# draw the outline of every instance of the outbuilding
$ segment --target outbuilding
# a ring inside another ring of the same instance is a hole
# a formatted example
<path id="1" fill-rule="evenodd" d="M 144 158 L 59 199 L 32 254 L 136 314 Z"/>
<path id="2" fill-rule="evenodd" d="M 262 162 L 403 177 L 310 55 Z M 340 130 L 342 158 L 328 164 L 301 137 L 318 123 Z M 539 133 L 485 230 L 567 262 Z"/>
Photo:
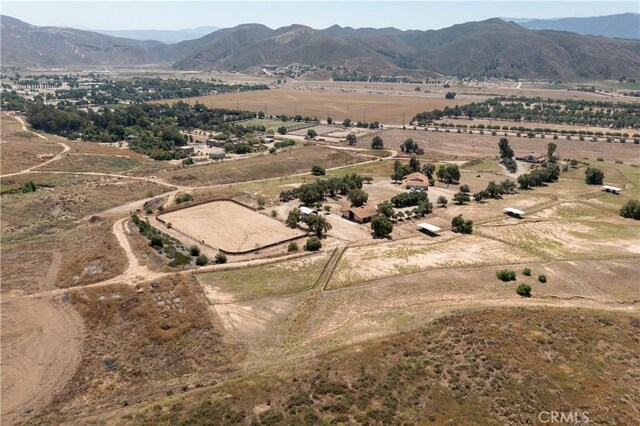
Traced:
<path id="1" fill-rule="evenodd" d="M 417 226 L 418 229 L 426 232 L 427 234 L 432 235 L 438 235 L 438 232 L 442 229 L 434 225 L 425 222 L 423 223 L 418 223 Z"/>
<path id="2" fill-rule="evenodd" d="M 510 207 L 504 209 L 504 212 L 509 215 L 514 217 L 521 218 L 525 215 L 525 212 L 521 210 Z"/>
<path id="3" fill-rule="evenodd" d="M 377 208 L 374 206 L 364 206 L 360 207 L 352 207 L 342 212 L 343 217 L 350 220 L 360 223 L 367 223 L 371 221 L 371 218 L 377 214 Z"/>
<path id="4" fill-rule="evenodd" d="M 621 193 L 622 189 L 622 188 L 617 187 L 609 185 L 603 185 L 602 188 L 605 192 L 609 192 L 618 195 Z"/>

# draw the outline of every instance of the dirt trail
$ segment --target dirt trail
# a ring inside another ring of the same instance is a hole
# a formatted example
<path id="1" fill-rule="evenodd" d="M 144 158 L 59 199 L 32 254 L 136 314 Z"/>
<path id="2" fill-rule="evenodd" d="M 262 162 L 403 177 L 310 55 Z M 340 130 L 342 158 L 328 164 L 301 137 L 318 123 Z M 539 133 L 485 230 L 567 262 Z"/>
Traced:
<path id="1" fill-rule="evenodd" d="M 3 424 L 13 424 L 26 410 L 35 410 L 46 405 L 55 393 L 60 390 L 73 375 L 80 360 L 80 353 L 83 330 L 82 320 L 74 310 L 59 300 L 38 298 L 17 298 L 4 296 L 1 306 L 1 342 L 2 356 L 1 415 Z"/>
<path id="2" fill-rule="evenodd" d="M 70 147 L 64 143 L 59 141 L 53 141 L 62 146 L 63 150 L 50 159 L 44 162 L 26 169 L 16 172 L 8 174 L 1 175 L 2 178 L 24 174 L 32 172 L 36 168 L 42 167 L 55 161 L 57 161 L 64 157 L 67 152 L 70 151 Z M 40 138 L 45 140 L 49 140 L 48 138 L 27 128 L 26 124 L 22 118 L 18 116 L 13 116 L 14 119 L 19 122 L 23 131 L 28 132 Z"/>

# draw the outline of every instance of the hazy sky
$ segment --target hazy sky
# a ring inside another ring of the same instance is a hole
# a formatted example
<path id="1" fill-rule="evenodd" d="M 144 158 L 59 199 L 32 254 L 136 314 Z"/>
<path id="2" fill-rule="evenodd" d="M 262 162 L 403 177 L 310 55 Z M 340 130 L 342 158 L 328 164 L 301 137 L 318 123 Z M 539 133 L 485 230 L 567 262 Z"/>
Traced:
<path id="1" fill-rule="evenodd" d="M 593 16 L 640 11 L 638 1 L 499 1 L 416 1 L 412 2 L 370 1 L 333 2 L 329 1 L 182 1 L 93 1 L 71 2 L 49 1 L 1 1 L 0 8 L 2 14 L 12 16 L 35 25 L 46 25 L 109 30 L 114 29 L 178 29 L 202 26 L 230 27 L 244 23 L 261 23 L 273 28 L 297 23 L 317 28 L 325 28 L 334 24 L 355 27 L 394 27 L 402 29 L 437 29 L 468 21 L 481 20 L 493 17 L 550 18 L 577 16 Z"/>

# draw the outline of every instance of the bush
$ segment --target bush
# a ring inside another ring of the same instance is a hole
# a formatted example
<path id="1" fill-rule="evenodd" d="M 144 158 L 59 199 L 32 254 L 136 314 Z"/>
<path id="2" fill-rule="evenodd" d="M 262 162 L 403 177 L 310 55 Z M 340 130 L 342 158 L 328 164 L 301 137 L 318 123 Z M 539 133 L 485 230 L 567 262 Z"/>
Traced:
<path id="1" fill-rule="evenodd" d="M 546 283 L 547 281 L 547 279 L 546 275 L 542 274 L 541 274 L 539 275 L 538 276 L 538 281 L 541 283 Z"/>
<path id="2" fill-rule="evenodd" d="M 290 242 L 288 246 L 288 252 L 295 252 L 299 251 L 299 248 L 297 243 L 295 242 Z"/>
<path id="3" fill-rule="evenodd" d="M 512 270 L 504 269 L 500 269 L 502 270 L 497 271 L 496 275 L 498 279 L 504 282 L 515 281 L 516 279 L 516 272 Z"/>
<path id="4" fill-rule="evenodd" d="M 640 201 L 636 200 L 628 200 L 622 207 L 620 211 L 620 215 L 625 218 L 632 218 L 636 220 L 640 220 Z"/>
<path id="5" fill-rule="evenodd" d="M 201 254 L 201 250 L 196 246 L 194 245 L 190 247 L 189 251 L 190 255 L 195 257 L 200 255 Z"/>
<path id="6" fill-rule="evenodd" d="M 187 165 L 192 165 L 196 162 L 190 157 L 189 157 L 182 160 L 182 165 L 189 166 Z"/>
<path id="7" fill-rule="evenodd" d="M 217 264 L 223 264 L 227 262 L 227 258 L 225 254 L 220 252 L 218 252 L 215 257 L 214 262 Z"/>
<path id="8" fill-rule="evenodd" d="M 162 248 L 163 246 L 163 241 L 160 235 L 154 235 L 151 239 L 149 244 L 151 247 L 158 248 Z"/>
<path id="9" fill-rule="evenodd" d="M 531 297 L 531 286 L 526 284 L 520 284 L 516 289 L 516 293 L 519 295 L 523 297 Z"/>
<path id="10" fill-rule="evenodd" d="M 308 238 L 304 248 L 307 251 L 318 251 L 322 246 L 322 244 L 320 240 L 316 237 L 311 237 L 309 238 Z"/>
<path id="11" fill-rule="evenodd" d="M 325 175 L 326 174 L 326 170 L 322 167 L 317 165 L 314 165 L 311 169 L 311 171 L 312 175 L 317 176 Z"/>
<path id="12" fill-rule="evenodd" d="M 196 265 L 201 266 L 207 265 L 209 262 L 209 260 L 207 256 L 203 255 L 199 255 L 196 259 Z"/>
<path id="13" fill-rule="evenodd" d="M 532 272 L 530 268 L 524 268 L 523 273 L 522 271 L 523 275 L 527 276 L 531 276 Z"/>

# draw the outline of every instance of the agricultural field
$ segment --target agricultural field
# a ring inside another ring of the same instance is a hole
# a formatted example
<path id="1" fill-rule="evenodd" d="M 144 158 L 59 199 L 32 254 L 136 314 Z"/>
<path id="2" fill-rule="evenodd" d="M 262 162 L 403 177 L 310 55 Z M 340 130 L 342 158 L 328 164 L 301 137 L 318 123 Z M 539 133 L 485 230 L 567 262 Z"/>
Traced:
<path id="1" fill-rule="evenodd" d="M 339 122 L 347 118 L 356 121 L 379 121 L 384 123 L 402 125 L 403 113 L 407 122 L 418 112 L 448 106 L 452 107 L 458 104 L 481 100 L 485 97 L 461 95 L 458 99 L 453 100 L 445 99 L 444 94 L 410 94 L 400 95 L 396 94 L 352 93 L 327 91 L 319 89 L 313 91 L 282 89 L 270 89 L 272 90 L 213 95 L 194 98 L 178 99 L 172 102 L 182 101 L 193 104 L 200 103 L 211 108 L 229 108 L 253 111 L 265 111 L 269 115 L 278 115 L 282 114 L 293 115 L 297 114 L 323 120 L 329 117 Z"/>

